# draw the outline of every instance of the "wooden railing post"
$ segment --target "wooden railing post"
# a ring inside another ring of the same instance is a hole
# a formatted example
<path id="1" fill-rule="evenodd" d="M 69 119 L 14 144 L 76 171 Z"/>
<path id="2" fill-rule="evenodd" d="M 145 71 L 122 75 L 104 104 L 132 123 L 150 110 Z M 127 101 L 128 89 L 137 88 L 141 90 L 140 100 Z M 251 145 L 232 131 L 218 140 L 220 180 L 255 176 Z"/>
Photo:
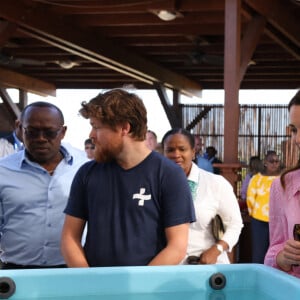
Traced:
<path id="1" fill-rule="evenodd" d="M 219 168 L 220 170 L 220 174 L 226 178 L 231 184 L 233 187 L 235 193 L 237 196 L 237 184 L 239 180 L 240 182 L 240 177 L 239 179 L 241 168 L 242 168 L 242 164 L 238 163 L 222 163 L 218 164 L 213 164 L 213 166 Z"/>

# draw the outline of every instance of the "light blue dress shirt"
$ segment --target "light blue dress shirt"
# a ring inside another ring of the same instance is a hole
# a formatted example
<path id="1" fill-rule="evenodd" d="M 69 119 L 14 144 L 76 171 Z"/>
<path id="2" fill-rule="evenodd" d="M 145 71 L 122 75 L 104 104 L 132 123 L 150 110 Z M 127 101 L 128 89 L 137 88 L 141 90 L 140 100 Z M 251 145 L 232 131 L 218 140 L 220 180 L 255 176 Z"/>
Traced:
<path id="1" fill-rule="evenodd" d="M 24 145 L 23 144 L 18 138 L 15 131 L 13 132 L 14 142 L 14 148 L 16 152 L 24 149 Z"/>
<path id="2" fill-rule="evenodd" d="M 26 155 L 24 149 L 0 160 L 0 261 L 7 262 L 23 265 L 30 265 L 49 266 L 65 264 L 60 249 L 61 232 L 64 220 L 64 210 L 67 202 L 70 188 L 73 178 L 78 169 L 83 163 L 87 161 L 85 154 L 80 154 L 78 150 L 70 147 L 67 148 L 62 146 L 61 149 L 64 158 L 56 168 L 52 176 L 40 165 L 29 160 Z"/>
<path id="3" fill-rule="evenodd" d="M 197 163 L 198 167 L 212 173 L 214 172 L 213 167 L 210 161 L 209 161 L 203 157 L 199 155 L 197 155 Z"/>

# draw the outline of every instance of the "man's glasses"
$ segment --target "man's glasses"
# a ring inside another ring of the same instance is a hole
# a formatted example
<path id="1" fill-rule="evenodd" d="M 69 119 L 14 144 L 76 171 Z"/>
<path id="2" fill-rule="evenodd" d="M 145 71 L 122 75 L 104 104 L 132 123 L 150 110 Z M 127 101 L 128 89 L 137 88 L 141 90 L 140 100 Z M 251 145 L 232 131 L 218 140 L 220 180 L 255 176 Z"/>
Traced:
<path id="1" fill-rule="evenodd" d="M 59 127 L 61 128 L 55 130 L 49 129 L 43 129 L 27 128 L 23 127 L 24 131 L 25 134 L 27 138 L 32 139 L 39 138 L 41 134 L 42 134 L 44 138 L 49 139 L 55 139 L 61 130 L 62 130 L 63 126 Z"/>

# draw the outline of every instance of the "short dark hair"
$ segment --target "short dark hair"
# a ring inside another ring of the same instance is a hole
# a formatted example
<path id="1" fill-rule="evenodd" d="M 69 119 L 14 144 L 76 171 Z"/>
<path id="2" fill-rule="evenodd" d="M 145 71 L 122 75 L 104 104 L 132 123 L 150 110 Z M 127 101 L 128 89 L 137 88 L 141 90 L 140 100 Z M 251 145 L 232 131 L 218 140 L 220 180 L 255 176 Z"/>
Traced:
<path id="1" fill-rule="evenodd" d="M 21 113 L 19 118 L 22 123 L 24 119 L 26 114 L 27 110 L 32 107 L 41 107 L 52 108 L 56 110 L 57 110 L 60 119 L 62 124 L 61 125 L 65 124 L 64 123 L 64 117 L 62 111 L 55 105 L 51 103 L 47 102 L 37 101 L 38 102 L 34 102 L 26 106 L 25 107 Z"/>
<path id="2" fill-rule="evenodd" d="M 207 147 L 206 148 L 206 152 L 211 151 L 215 156 L 217 153 L 217 151 L 215 147 L 213 146 L 209 146 Z"/>
<path id="3" fill-rule="evenodd" d="M 177 134 L 181 134 L 187 137 L 188 140 L 191 147 L 192 148 L 196 147 L 195 146 L 195 140 L 193 134 L 191 134 L 188 130 L 181 128 L 173 128 L 165 133 L 162 139 L 161 145 L 162 143 L 162 147 L 164 150 L 164 145 L 167 138 L 172 135 Z"/>
<path id="4" fill-rule="evenodd" d="M 84 145 L 88 145 L 89 144 L 94 145 L 93 141 L 91 141 L 93 140 L 89 138 L 85 140 Z"/>

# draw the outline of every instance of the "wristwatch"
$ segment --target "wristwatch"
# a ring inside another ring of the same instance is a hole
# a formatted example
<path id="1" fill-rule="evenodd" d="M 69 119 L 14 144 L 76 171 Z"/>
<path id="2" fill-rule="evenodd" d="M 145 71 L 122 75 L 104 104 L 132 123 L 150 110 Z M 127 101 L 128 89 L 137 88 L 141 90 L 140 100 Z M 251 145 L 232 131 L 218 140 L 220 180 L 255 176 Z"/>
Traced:
<path id="1" fill-rule="evenodd" d="M 219 253 L 223 253 L 224 251 L 224 249 L 222 245 L 220 244 L 216 244 L 217 249 L 221 252 Z"/>

